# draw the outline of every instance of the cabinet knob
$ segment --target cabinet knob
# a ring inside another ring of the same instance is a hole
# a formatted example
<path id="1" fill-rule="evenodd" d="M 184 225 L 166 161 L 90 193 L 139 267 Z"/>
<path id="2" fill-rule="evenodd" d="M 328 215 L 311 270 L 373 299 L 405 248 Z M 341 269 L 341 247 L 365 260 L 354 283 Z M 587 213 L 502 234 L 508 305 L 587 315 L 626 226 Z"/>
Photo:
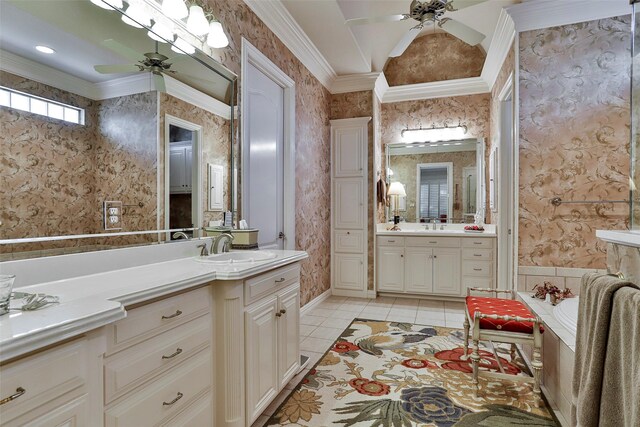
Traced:
<path id="1" fill-rule="evenodd" d="M 436 256 L 435 254 L 433 257 L 434 259 L 438 257 Z"/>
<path id="2" fill-rule="evenodd" d="M 282 314 L 286 314 L 286 309 L 281 309 L 280 312 Z"/>
<path id="3" fill-rule="evenodd" d="M 347 232 L 347 235 L 350 235 L 350 232 Z"/>
<path id="4" fill-rule="evenodd" d="M 280 312 L 276 312 L 275 315 L 277 317 L 281 317 L 282 315 L 282 313 Z"/>
<path id="5" fill-rule="evenodd" d="M 402 254 L 399 256 L 404 257 L 404 255 Z"/>

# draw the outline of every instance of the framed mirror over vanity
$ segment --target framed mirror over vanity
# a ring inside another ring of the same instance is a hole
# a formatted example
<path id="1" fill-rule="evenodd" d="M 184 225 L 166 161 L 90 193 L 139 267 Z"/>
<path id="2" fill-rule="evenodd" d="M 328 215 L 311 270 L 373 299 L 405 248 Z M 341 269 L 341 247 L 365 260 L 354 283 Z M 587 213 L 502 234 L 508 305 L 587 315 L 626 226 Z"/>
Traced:
<path id="1" fill-rule="evenodd" d="M 234 156 L 232 152 L 236 75 L 211 58 L 207 38 L 195 39 L 185 27 L 160 18 L 160 2 L 139 2 L 138 7 L 146 8 L 146 16 L 129 7 L 132 17 L 123 14 L 126 3 L 76 0 L 42 1 L 7 0 L 1 3 L 2 25 L 0 33 L 0 127 L 2 136 L 0 202 L 0 260 L 5 260 L 90 251 L 165 242 L 175 237 L 199 237 L 209 221 L 222 219 L 222 212 L 232 210 Z"/>

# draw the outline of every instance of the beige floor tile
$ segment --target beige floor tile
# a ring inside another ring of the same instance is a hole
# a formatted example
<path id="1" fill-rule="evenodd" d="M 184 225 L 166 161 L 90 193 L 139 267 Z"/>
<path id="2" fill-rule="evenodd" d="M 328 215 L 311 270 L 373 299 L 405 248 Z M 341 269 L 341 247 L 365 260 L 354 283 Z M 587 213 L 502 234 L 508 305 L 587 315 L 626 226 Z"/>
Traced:
<path id="1" fill-rule="evenodd" d="M 342 305 L 336 310 L 336 311 L 357 313 L 355 314 L 357 314 L 361 312 L 366 306 L 362 306 L 357 304 L 352 304 L 346 303 Z"/>
<path id="2" fill-rule="evenodd" d="M 316 337 L 310 336 L 301 341 L 300 348 L 301 350 L 314 352 L 319 353 L 323 353 L 329 349 L 333 343 L 334 340 L 318 338 Z"/>
<path id="3" fill-rule="evenodd" d="M 330 317 L 333 313 L 334 310 L 322 308 L 315 308 L 308 313 L 308 315 L 314 316 L 325 317 Z"/>
<path id="4" fill-rule="evenodd" d="M 347 297 L 341 296 L 335 296 L 333 295 L 331 296 L 324 301 L 330 302 L 343 303 L 345 300 L 346 302 Z"/>
<path id="5" fill-rule="evenodd" d="M 388 311 L 368 311 L 367 313 L 365 309 L 359 316 L 359 318 L 369 320 L 378 320 L 382 321 L 386 320 L 387 314 L 388 316 Z"/>
<path id="6" fill-rule="evenodd" d="M 445 312 L 454 314 L 455 313 L 461 314 L 464 313 L 465 305 L 463 302 L 453 302 L 447 301 L 443 304 L 445 304 Z"/>
<path id="7" fill-rule="evenodd" d="M 393 305 L 395 307 L 418 307 L 420 300 L 416 299 L 404 298 L 397 298 Z"/>
<path id="8" fill-rule="evenodd" d="M 310 337 L 319 338 L 321 339 L 335 341 L 342 333 L 345 329 L 333 328 L 329 328 L 320 326 L 314 330 L 310 335 Z M 325 351 L 329 348 L 327 347 L 324 351 Z"/>
<path id="9" fill-rule="evenodd" d="M 395 315 L 391 313 L 387 316 L 386 321 L 400 322 L 415 323 L 416 318 L 415 314 L 414 316 L 407 316 Z"/>
<path id="10" fill-rule="evenodd" d="M 415 317 L 417 313 L 417 308 L 401 307 L 397 308 L 395 305 L 390 311 L 389 314 L 392 315 L 409 317 L 411 316 Z"/>
<path id="11" fill-rule="evenodd" d="M 420 309 L 433 310 L 444 310 L 444 302 L 442 301 L 423 299 L 424 300 L 420 300 L 419 307 L 419 311 Z"/>
<path id="12" fill-rule="evenodd" d="M 300 321 L 302 325 L 316 326 L 320 325 L 326 318 L 318 316 L 305 315 L 301 317 Z"/>
<path id="13" fill-rule="evenodd" d="M 303 336 L 309 336 L 317 327 L 317 326 L 301 324 L 300 327 L 300 335 Z"/>
<path id="14" fill-rule="evenodd" d="M 352 323 L 352 320 L 348 319 L 331 318 L 327 318 L 322 322 L 320 326 L 327 327 L 342 329 L 344 330 L 347 326 Z"/>
<path id="15" fill-rule="evenodd" d="M 443 319 L 435 319 L 426 317 L 422 317 L 418 314 L 416 318 L 415 324 L 422 325 L 438 327 L 446 327 L 446 321 Z"/>
<path id="16" fill-rule="evenodd" d="M 309 357 L 309 361 L 307 366 L 310 368 L 313 368 L 324 354 L 324 352 L 321 353 L 308 351 L 304 350 L 301 350 L 301 354 L 306 356 Z"/>
<path id="17" fill-rule="evenodd" d="M 351 312 L 347 311 L 335 310 L 331 316 L 328 317 L 343 319 L 352 320 L 355 318 L 360 317 L 361 313 L 362 312 Z"/>
<path id="18" fill-rule="evenodd" d="M 318 308 L 328 309 L 330 310 L 334 310 L 338 308 L 342 305 L 342 302 L 332 302 L 324 301 L 318 305 Z"/>

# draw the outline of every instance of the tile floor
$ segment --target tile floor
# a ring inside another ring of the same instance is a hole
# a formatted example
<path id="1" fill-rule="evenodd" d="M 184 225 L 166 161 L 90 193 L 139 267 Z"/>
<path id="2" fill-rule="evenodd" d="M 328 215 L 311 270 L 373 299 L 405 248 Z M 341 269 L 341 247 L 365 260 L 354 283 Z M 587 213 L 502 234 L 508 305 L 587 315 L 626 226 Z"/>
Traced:
<path id="1" fill-rule="evenodd" d="M 282 403 L 293 389 L 317 362 L 350 323 L 356 318 L 376 320 L 385 320 L 455 328 L 462 328 L 464 317 L 464 303 L 406 298 L 380 297 L 376 299 L 367 299 L 332 296 L 301 317 L 300 336 L 301 341 L 300 348 L 302 354 L 310 358 L 307 368 L 298 374 L 286 387 L 256 421 L 252 427 L 261 427 Z"/>

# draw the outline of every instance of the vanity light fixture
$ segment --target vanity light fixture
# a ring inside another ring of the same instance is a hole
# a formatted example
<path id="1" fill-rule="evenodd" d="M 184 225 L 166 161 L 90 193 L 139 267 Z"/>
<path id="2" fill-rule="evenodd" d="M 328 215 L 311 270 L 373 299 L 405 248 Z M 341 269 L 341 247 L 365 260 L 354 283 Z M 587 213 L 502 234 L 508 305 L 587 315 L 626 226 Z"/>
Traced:
<path id="1" fill-rule="evenodd" d="M 152 39 L 160 42 L 165 43 L 168 41 L 173 41 L 174 33 L 172 25 L 165 19 L 158 19 L 151 28 L 151 31 L 148 32 L 148 36 Z"/>
<path id="2" fill-rule="evenodd" d="M 405 129 L 401 132 L 401 136 L 404 142 L 410 143 L 421 142 L 428 142 L 447 141 L 464 139 L 468 130 L 466 126 L 458 124 L 460 125 L 453 127 L 443 126 L 445 127 L 417 128 L 409 128 Z"/>
<path id="3" fill-rule="evenodd" d="M 164 0 L 162 3 L 162 12 L 168 17 L 172 19 L 180 20 L 187 17 L 189 15 L 189 11 L 184 1 L 182 0 Z"/>
<path id="4" fill-rule="evenodd" d="M 42 53 L 48 54 L 52 54 L 55 53 L 55 50 L 47 46 L 41 45 L 37 45 L 36 47 L 35 45 L 35 49 Z"/>
<path id="5" fill-rule="evenodd" d="M 121 9 L 124 7 L 123 2 L 122 0 L 90 0 L 93 4 L 104 9 L 109 10 L 113 10 L 113 8 Z"/>
<path id="6" fill-rule="evenodd" d="M 189 14 L 187 22 L 187 27 L 188 31 L 198 36 L 203 36 L 209 32 L 209 23 L 205 16 L 204 11 L 201 6 L 193 5 L 189 9 Z"/>
<path id="7" fill-rule="evenodd" d="M 143 26 L 151 27 L 151 17 L 145 8 L 145 6 L 143 3 L 135 2 L 131 2 L 126 10 L 126 15 L 122 15 L 122 21 L 131 26 L 138 28 L 143 28 Z"/>
<path id="8" fill-rule="evenodd" d="M 209 33 L 207 39 L 207 46 L 214 48 L 221 48 L 225 47 L 229 45 L 229 41 L 224 31 L 220 22 L 214 21 L 209 24 Z"/>
<path id="9" fill-rule="evenodd" d="M 184 54 L 184 53 L 191 54 L 195 53 L 195 47 L 194 47 L 189 43 L 180 37 L 177 37 L 174 43 L 171 47 L 171 51 L 172 50 L 177 53 Z"/>

